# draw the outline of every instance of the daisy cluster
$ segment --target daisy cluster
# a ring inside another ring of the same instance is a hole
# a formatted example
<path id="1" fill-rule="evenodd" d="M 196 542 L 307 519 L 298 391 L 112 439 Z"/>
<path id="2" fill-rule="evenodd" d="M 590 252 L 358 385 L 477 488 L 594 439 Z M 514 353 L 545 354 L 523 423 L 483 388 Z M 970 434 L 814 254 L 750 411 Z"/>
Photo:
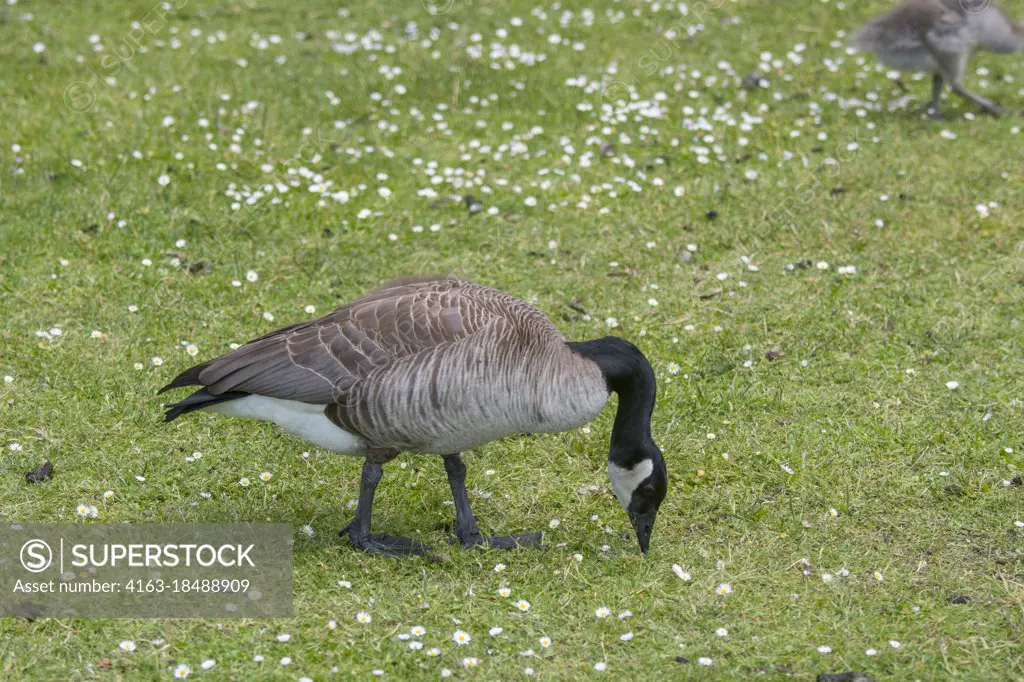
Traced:
<path id="1" fill-rule="evenodd" d="M 841 29 L 812 60 L 806 43 L 796 41 L 786 49 L 743 55 L 755 78 L 726 59 L 704 64 L 684 57 L 683 41 L 700 40 L 710 19 L 735 32 L 743 21 L 728 7 L 711 9 L 653 2 L 642 10 L 541 8 L 504 18 L 482 31 L 470 16 L 456 18 L 446 11 L 403 23 L 355 29 L 350 10 L 343 8 L 317 36 L 305 31 L 270 33 L 216 30 L 173 22 L 142 40 L 132 65 L 144 69 L 158 53 L 181 51 L 196 59 L 209 59 L 230 46 L 235 69 L 291 73 L 293 54 L 312 41 L 326 52 L 327 69 L 335 77 L 365 74 L 370 89 L 357 105 L 330 85 L 315 93 L 327 115 L 295 123 L 291 140 L 265 140 L 266 100 L 225 88 L 197 113 L 187 84 L 138 88 L 127 72 L 100 74 L 112 103 L 143 102 L 151 135 L 144 146 L 109 151 L 118 161 L 149 173 L 157 193 L 172 194 L 210 176 L 223 178 L 217 199 L 226 221 L 236 229 L 318 210 L 324 223 L 378 234 L 389 243 L 412 246 L 461 224 L 455 218 L 411 218 L 398 230 L 391 217 L 395 206 L 416 207 L 422 216 L 436 212 L 436 205 L 468 206 L 481 228 L 503 238 L 509 222 L 529 213 L 554 224 L 564 216 L 621 216 L 638 197 L 685 206 L 688 188 L 712 165 L 717 183 L 761 183 L 768 169 L 792 167 L 798 175 L 814 173 L 811 163 L 840 174 L 865 148 L 885 142 L 873 118 L 910 103 L 885 101 L 901 90 L 893 83 L 900 75 L 847 47 Z M 539 108 L 533 121 L 502 115 L 530 94 L 531 83 L 553 57 L 587 55 L 591 69 L 560 80 L 571 113 L 567 126 L 562 113 Z M 640 281 L 634 309 L 583 313 L 581 321 L 643 337 L 676 311 L 662 309 L 657 281 Z M 454 60 L 490 71 L 509 86 L 495 89 L 493 80 L 465 83 L 458 105 L 424 87 L 402 61 L 442 64 Z M 653 27 L 664 48 L 631 61 L 602 59 L 586 38 L 627 21 Z M 742 254 L 722 267 L 704 287 L 700 297 L 735 297 L 758 283 L 756 254 Z M 856 97 L 822 88 L 807 99 L 805 113 L 794 119 L 782 105 L 820 69 L 848 74 L 858 85 Z M 84 66 L 111 54 L 123 36 L 90 33 L 64 57 Z M 189 269 L 186 238 L 178 238 L 161 254 L 140 255 L 139 266 Z M 830 135 L 832 118 L 848 112 L 863 122 L 852 135 L 834 141 Z M 432 158 L 419 154 L 401 141 L 422 134 L 444 143 Z M 812 259 L 817 268 L 846 278 L 858 275 L 857 265 Z M 11 143 L 16 173 L 33 161 L 33 151 L 20 142 Z M 69 156 L 72 173 L 101 172 L 101 160 Z M 727 331 L 720 321 L 690 322 L 678 326 L 685 333 Z M 1000 203 L 987 199 L 964 208 L 978 220 L 987 219 Z M 130 360 L 137 370 L 162 367 L 169 351 Z M 257 271 L 226 274 L 232 287 L 258 286 Z M 785 198 L 808 190 L 799 182 L 770 214 L 790 221 Z M 40 345 L 53 344 L 63 330 L 57 327 L 38 331 Z M 701 257 L 697 243 L 690 243 L 678 268 Z M 665 359 L 667 384 L 680 370 L 678 359 Z M 560 242 L 554 234 L 547 240 L 553 263 L 558 262 Z M 122 230 L 130 221 L 113 210 L 106 219 Z M 180 346 L 192 357 L 201 353 L 197 344 L 181 339 Z M 301 300 L 296 307 L 312 316 L 317 306 Z M 277 311 L 260 310 L 264 322 L 276 321 Z M 758 361 L 747 357 L 742 365 L 753 370 Z M 629 270 L 613 260 L 609 271 Z M 94 339 L 110 333 L 93 329 Z M 136 303 L 128 312 L 145 312 Z"/>

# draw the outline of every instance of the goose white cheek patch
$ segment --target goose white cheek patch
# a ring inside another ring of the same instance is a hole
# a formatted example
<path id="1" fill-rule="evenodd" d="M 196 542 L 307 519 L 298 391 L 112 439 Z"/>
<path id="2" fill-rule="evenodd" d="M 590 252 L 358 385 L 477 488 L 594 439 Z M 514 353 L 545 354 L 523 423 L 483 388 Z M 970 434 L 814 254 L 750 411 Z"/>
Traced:
<path id="1" fill-rule="evenodd" d="M 608 463 L 608 472 L 614 492 L 623 507 L 628 507 L 634 491 L 653 472 L 653 461 L 649 459 L 644 459 L 632 468 L 622 467 L 612 462 Z"/>

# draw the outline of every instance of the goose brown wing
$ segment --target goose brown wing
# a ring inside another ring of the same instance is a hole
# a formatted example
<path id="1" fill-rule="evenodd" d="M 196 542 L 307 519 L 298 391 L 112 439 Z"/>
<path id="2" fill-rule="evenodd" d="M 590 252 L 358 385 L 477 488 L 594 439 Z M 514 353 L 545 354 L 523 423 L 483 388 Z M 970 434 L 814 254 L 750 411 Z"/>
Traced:
<path id="1" fill-rule="evenodd" d="M 227 354 L 186 371 L 168 386 L 201 385 L 213 396 L 233 391 L 318 404 L 343 403 L 353 386 L 376 369 L 393 364 L 394 360 L 468 337 L 497 319 L 510 316 L 533 321 L 528 326 L 543 334 L 561 335 L 545 316 L 531 306 L 494 290 L 455 279 L 431 279 L 393 282 L 321 318 L 282 329 L 255 340 Z"/>

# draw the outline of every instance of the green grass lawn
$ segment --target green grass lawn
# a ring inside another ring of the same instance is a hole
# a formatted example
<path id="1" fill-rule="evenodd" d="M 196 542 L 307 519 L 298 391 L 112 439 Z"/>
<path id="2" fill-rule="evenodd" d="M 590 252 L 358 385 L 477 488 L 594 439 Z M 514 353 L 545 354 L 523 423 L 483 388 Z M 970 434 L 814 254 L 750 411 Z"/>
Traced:
<path id="1" fill-rule="evenodd" d="M 545 679 L 813 679 L 817 674 L 860 670 L 876 680 L 1024 679 L 1024 501 L 1020 479 L 1024 462 L 1024 176 L 1019 115 L 995 120 L 949 98 L 944 122 L 922 119 L 930 81 L 903 73 L 907 94 L 871 56 L 847 54 L 842 36 L 888 3 L 708 1 L 681 14 L 677 3 L 601 0 L 544 4 L 478 1 L 333 4 L 296 0 L 129 2 L 21 2 L 0 8 L 0 519 L 26 522 L 99 523 L 275 522 L 295 525 L 295 618 L 275 620 L 0 620 L 0 679 L 170 679 L 182 663 L 200 680 L 389 678 Z M 364 556 L 337 539 L 356 497 L 361 462 L 313 448 L 268 425 L 199 414 L 164 425 L 156 390 L 184 368 L 275 328 L 322 313 L 397 275 L 451 272 L 533 301 L 573 340 L 624 335 L 651 357 L 660 385 L 652 430 L 668 461 L 670 485 L 648 556 L 641 557 L 605 474 L 612 408 L 582 431 L 496 442 L 466 455 L 473 507 L 486 533 L 545 529 L 549 551 L 460 551 L 445 543 L 454 511 L 440 458 L 408 454 L 386 467 L 373 518 L 377 529 L 425 538 L 446 555 L 441 563 Z M 1013 111 L 1024 106 L 1022 60 L 981 54 L 969 66 L 967 84 Z M 24 473 L 48 458 L 56 468 L 51 480 L 28 486 Z M 98 507 L 98 518 L 78 518 L 81 504 Z M 740 87 L 754 70 L 767 87 Z"/>

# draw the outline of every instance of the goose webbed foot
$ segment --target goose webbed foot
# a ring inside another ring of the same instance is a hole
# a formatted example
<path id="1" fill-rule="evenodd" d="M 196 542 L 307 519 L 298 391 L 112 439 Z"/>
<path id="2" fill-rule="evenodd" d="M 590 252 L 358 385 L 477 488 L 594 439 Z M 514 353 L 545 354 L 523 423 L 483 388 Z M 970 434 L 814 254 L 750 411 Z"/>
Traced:
<path id="1" fill-rule="evenodd" d="M 1006 111 L 999 105 L 992 103 L 991 106 L 983 108 L 985 112 L 995 117 L 1002 117 L 1006 115 Z"/>
<path id="2" fill-rule="evenodd" d="M 478 532 L 460 533 L 458 540 L 464 549 L 475 547 L 483 547 L 499 549 L 516 549 L 522 547 L 530 547 L 542 549 L 541 541 L 543 536 L 542 531 L 502 536 L 486 536 Z"/>
<path id="3" fill-rule="evenodd" d="M 378 555 L 395 557 L 418 556 L 430 557 L 430 546 L 411 538 L 382 534 L 373 534 L 361 537 L 352 533 L 348 533 L 349 542 L 355 547 L 365 552 Z"/>

